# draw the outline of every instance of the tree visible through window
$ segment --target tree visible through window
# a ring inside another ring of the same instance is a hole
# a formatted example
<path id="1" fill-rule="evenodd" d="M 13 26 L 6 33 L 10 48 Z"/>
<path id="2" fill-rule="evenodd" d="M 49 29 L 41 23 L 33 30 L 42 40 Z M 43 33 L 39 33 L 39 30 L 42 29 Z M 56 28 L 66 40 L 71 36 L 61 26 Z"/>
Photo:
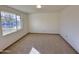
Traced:
<path id="1" fill-rule="evenodd" d="M 20 29 L 21 29 L 21 20 L 20 16 L 12 13 L 5 12 L 1 11 L 1 24 L 2 30 L 2 34 L 5 35 L 15 32 Z"/>

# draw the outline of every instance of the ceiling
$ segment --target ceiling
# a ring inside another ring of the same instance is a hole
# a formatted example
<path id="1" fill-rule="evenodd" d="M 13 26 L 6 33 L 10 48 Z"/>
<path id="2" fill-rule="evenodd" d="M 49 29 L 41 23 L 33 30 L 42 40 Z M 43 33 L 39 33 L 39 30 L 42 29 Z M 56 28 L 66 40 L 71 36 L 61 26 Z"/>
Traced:
<path id="1" fill-rule="evenodd" d="M 26 13 L 44 13 L 42 12 L 47 13 L 56 12 L 60 11 L 66 7 L 68 6 L 64 5 L 42 5 L 42 8 L 36 8 L 36 5 L 7 5 L 10 7 L 18 10 Z"/>

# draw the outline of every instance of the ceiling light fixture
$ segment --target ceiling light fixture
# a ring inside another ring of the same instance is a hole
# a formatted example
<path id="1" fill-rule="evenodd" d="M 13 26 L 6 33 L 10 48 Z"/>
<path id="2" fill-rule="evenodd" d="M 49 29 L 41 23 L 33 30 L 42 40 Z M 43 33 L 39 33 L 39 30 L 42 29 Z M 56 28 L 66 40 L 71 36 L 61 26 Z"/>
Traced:
<path id="1" fill-rule="evenodd" d="M 40 8 L 41 8 L 41 5 L 38 5 L 35 7 Z"/>

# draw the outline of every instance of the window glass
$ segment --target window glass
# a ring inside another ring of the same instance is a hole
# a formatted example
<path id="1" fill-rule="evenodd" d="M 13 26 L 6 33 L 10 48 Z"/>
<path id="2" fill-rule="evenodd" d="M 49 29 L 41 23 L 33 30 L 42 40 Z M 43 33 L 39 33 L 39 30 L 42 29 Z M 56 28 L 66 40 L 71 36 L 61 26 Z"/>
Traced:
<path id="1" fill-rule="evenodd" d="M 20 16 L 17 16 L 16 14 L 5 12 L 1 12 L 1 22 L 2 26 L 1 24 L 2 30 L 2 34 L 5 35 L 12 33 L 18 30 L 19 29 L 21 29 L 21 23 Z"/>
<path id="2" fill-rule="evenodd" d="M 17 16 L 17 29 L 21 29 L 21 24 L 22 26 L 21 21 L 21 20 L 20 16 Z"/>

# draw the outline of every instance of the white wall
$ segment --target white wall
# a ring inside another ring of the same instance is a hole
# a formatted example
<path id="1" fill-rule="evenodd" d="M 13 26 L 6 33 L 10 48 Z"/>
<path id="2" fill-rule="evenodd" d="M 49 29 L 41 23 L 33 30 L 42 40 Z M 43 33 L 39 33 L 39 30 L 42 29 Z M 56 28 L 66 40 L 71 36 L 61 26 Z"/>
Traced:
<path id="1" fill-rule="evenodd" d="M 60 33 L 66 40 L 67 41 L 73 46 L 71 47 L 74 47 L 79 53 L 79 6 L 70 6 L 68 7 L 62 11 L 61 15 L 60 24 Z"/>
<path id="2" fill-rule="evenodd" d="M 58 30 L 59 24 L 59 19 L 58 21 L 59 14 L 57 13 L 37 13 L 33 14 L 30 14 L 29 19 L 30 24 L 29 22 L 30 32 L 35 33 L 51 33 L 58 34 L 59 30 L 58 32 L 59 28 Z"/>
<path id="3" fill-rule="evenodd" d="M 14 42 L 24 35 L 29 32 L 28 29 L 29 31 L 28 26 L 28 14 L 25 14 L 21 12 L 14 9 L 10 8 L 6 6 L 0 6 L 0 11 L 4 11 L 14 13 L 20 15 L 22 20 L 23 26 L 23 28 L 17 32 L 4 36 L 1 35 L 1 31 L 0 32 L 0 51 L 1 51 Z M 1 30 L 1 26 L 0 29 Z"/>

